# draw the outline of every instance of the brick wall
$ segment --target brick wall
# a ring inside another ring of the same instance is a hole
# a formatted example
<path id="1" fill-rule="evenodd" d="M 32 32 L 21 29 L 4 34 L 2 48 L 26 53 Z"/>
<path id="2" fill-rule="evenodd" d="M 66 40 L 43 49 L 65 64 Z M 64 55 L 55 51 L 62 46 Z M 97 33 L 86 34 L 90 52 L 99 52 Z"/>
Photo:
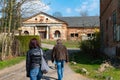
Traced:
<path id="1" fill-rule="evenodd" d="M 116 24 L 119 25 L 120 25 L 120 10 L 119 6 L 120 8 L 119 4 L 120 0 L 100 0 L 100 28 L 103 35 L 101 35 L 103 39 L 102 38 L 101 44 L 102 42 L 102 46 L 103 50 L 102 48 L 103 52 L 104 52 L 109 55 L 112 55 L 113 58 L 116 54 L 116 47 L 120 45 L 120 42 L 114 41 L 113 36 L 113 29 L 114 31 L 113 26 L 113 17 L 112 17 L 114 12 L 116 12 L 117 16 L 117 19 Z"/>
<path id="2" fill-rule="evenodd" d="M 99 28 L 95 28 L 96 27 L 92 28 L 87 27 L 89 28 L 77 27 L 79 28 L 72 27 L 71 29 L 69 26 L 68 31 L 68 35 L 67 33 L 68 37 L 67 35 L 68 39 L 72 39 L 73 40 L 77 39 L 81 40 L 82 35 L 84 34 L 88 35 L 86 34 L 94 33 L 95 31 L 95 29 L 98 29 L 99 31 Z M 71 34 L 75 34 L 78 33 L 78 37 L 71 37 Z"/>

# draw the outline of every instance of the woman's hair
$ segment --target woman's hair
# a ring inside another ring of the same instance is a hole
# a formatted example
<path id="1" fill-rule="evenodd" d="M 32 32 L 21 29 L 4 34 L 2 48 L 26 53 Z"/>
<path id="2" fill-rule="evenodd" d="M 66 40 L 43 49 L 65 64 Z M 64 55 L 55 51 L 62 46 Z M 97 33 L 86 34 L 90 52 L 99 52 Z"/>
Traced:
<path id="1" fill-rule="evenodd" d="M 38 40 L 36 38 L 32 38 L 29 43 L 29 49 L 37 48 L 40 47 Z"/>

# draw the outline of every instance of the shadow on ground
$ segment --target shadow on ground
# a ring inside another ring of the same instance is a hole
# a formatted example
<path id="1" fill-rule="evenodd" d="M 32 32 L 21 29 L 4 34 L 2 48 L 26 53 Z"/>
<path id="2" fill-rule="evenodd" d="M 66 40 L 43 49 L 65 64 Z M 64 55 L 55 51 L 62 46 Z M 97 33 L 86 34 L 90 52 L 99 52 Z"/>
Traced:
<path id="1" fill-rule="evenodd" d="M 47 76 L 43 76 L 42 79 L 45 80 L 52 80 L 50 79 L 54 80 L 58 80 L 56 78 Z"/>
<path id="2" fill-rule="evenodd" d="M 46 60 L 51 60 L 51 55 L 52 49 L 49 50 L 45 52 L 46 58 Z M 73 53 L 76 53 L 80 51 L 81 50 L 75 49 L 68 49 L 68 51 L 69 55 Z"/>

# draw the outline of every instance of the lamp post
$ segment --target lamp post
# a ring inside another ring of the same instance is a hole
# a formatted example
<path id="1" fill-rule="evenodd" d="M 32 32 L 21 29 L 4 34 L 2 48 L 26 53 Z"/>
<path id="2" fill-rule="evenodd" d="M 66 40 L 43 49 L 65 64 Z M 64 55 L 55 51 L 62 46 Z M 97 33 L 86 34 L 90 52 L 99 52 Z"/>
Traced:
<path id="1" fill-rule="evenodd" d="M 49 39 L 49 29 L 47 24 L 47 33 L 46 38 Z M 48 22 L 48 18 L 46 18 L 46 25 Z"/>
<path id="2" fill-rule="evenodd" d="M 34 27 L 34 36 L 36 31 L 36 29 L 35 31 L 36 24 Z M 37 23 L 37 18 L 35 18 L 35 23 Z"/>

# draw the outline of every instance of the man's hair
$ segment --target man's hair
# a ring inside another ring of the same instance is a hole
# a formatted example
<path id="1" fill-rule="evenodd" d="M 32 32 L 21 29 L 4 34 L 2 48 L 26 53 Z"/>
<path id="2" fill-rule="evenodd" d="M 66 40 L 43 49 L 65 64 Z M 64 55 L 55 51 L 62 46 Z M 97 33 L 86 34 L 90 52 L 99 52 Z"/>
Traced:
<path id="1" fill-rule="evenodd" d="M 62 44 L 62 40 L 61 39 L 57 39 L 57 44 Z"/>

